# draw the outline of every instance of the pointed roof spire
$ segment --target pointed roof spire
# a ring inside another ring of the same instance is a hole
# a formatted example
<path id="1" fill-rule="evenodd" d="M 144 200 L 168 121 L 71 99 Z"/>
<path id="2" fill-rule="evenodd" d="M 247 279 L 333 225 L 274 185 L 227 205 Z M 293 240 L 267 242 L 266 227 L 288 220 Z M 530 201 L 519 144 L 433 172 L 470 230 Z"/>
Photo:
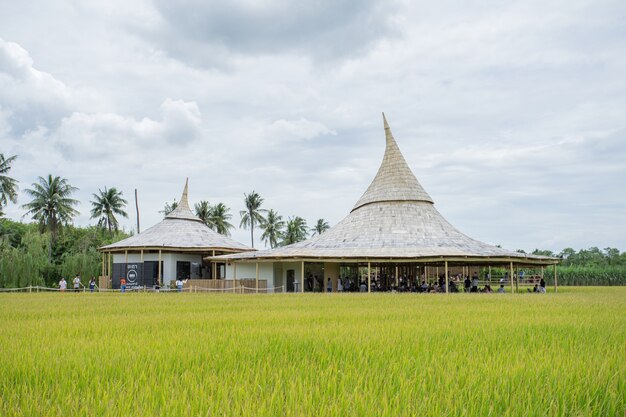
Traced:
<path id="1" fill-rule="evenodd" d="M 358 201 L 352 210 L 353 211 L 365 205 L 383 201 L 422 201 L 434 203 L 432 199 L 419 183 L 406 162 L 393 136 L 384 113 L 383 118 L 386 141 L 386 148 L 383 160 L 374 179 L 366 191 Z"/>
<path id="2" fill-rule="evenodd" d="M 190 208 L 188 200 L 188 178 L 186 179 L 185 185 L 180 199 L 176 208 L 170 213 L 164 217 L 168 218 L 172 218 L 187 219 L 201 221 L 198 217 L 194 215 Z"/>

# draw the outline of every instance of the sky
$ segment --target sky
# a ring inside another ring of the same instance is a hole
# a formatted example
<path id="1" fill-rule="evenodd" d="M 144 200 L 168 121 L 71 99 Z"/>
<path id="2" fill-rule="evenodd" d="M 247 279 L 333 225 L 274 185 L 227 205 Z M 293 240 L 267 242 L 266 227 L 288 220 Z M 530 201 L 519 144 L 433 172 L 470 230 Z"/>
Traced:
<path id="1" fill-rule="evenodd" d="M 89 2 L 68 0 L 24 1 L 0 0 L 0 153 L 18 156 L 9 175 L 19 181 L 19 202 L 3 209 L 9 218 L 24 221 L 25 190 L 41 176 L 59 175 L 78 188 L 78 225 L 97 224 L 89 218 L 90 202 L 99 189 L 117 187 L 128 201 L 129 218 L 119 222 L 128 231 L 135 230 L 134 189 L 138 190 L 142 230 L 161 221 L 164 203 L 180 198 L 185 179 L 189 178 L 189 201 L 224 202 L 231 210 L 233 224 L 238 227 L 245 193 L 256 191 L 264 198 L 264 207 L 278 211 L 285 219 L 298 214 L 312 226 L 321 217 L 333 226 L 346 216 L 374 177 L 382 159 L 385 143 L 381 111 L 385 113 L 405 159 L 444 217 L 468 236 L 514 250 L 613 247 L 626 251 L 626 1 L 552 1 L 375 1 L 321 0 L 301 2 L 282 0 L 153 0 Z M 236 228 L 231 237 L 250 245 L 249 231 Z"/>

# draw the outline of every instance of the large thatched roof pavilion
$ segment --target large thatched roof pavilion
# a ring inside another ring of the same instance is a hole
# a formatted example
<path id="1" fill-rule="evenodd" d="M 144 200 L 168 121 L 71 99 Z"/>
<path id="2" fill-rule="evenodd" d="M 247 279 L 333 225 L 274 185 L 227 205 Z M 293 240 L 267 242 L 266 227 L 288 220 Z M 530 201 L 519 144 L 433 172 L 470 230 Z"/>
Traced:
<path id="1" fill-rule="evenodd" d="M 119 288 L 120 277 L 125 276 L 129 286 L 153 286 L 157 279 L 165 286 L 178 278 L 184 279 L 219 278 L 225 276 L 225 266 L 223 262 L 212 262 L 204 260 L 205 257 L 254 250 L 214 231 L 204 224 L 190 209 L 188 199 L 188 181 L 186 181 L 181 198 L 176 208 L 157 224 L 136 235 L 98 249 L 103 253 L 102 275 L 111 281 L 113 288 Z M 113 263 L 111 268 L 111 255 Z"/>
<path id="2" fill-rule="evenodd" d="M 513 278 L 518 276 L 514 269 L 528 267 L 540 268 L 558 263 L 558 259 L 515 252 L 481 242 L 465 235 L 448 222 L 436 209 L 433 200 L 417 180 L 401 153 L 383 113 L 386 147 L 382 163 L 373 181 L 346 218 L 324 233 L 299 243 L 275 249 L 241 253 L 218 257 L 228 261 L 227 278 L 240 278 L 243 272 L 248 279 L 253 272 L 255 278 L 273 282 L 276 287 L 284 286 L 292 290 L 307 290 L 320 289 L 320 277 L 323 291 L 330 277 L 334 289 L 338 278 L 351 280 L 348 275 L 357 273 L 358 284 L 366 279 L 368 290 L 372 291 L 372 279 L 387 289 L 401 285 L 403 281 L 427 280 L 452 271 L 470 275 L 482 268 L 497 267 L 507 269 L 507 283 L 513 287 Z M 318 275 L 317 279 L 310 280 L 313 274 Z"/>

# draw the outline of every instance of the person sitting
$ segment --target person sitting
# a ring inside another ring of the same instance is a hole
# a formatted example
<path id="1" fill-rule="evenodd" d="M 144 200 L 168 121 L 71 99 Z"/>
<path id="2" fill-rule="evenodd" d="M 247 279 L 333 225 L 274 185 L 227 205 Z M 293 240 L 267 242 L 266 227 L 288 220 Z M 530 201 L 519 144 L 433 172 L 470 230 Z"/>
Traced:
<path id="1" fill-rule="evenodd" d="M 425 281 L 426 280 L 423 280 L 420 287 L 420 292 L 427 292 L 428 290 L 428 286 Z"/>
<path id="2" fill-rule="evenodd" d="M 485 293 L 491 293 L 493 292 L 489 284 L 486 284 L 483 289 L 482 292 Z"/>
<path id="3" fill-rule="evenodd" d="M 449 283 L 449 292 L 454 293 L 459 293 L 458 288 L 455 283 L 454 281 L 450 280 Z"/>
<path id="4" fill-rule="evenodd" d="M 367 292 L 367 287 L 364 281 L 361 281 L 361 283 L 359 287 L 359 291 L 362 292 Z"/>
<path id="5" fill-rule="evenodd" d="M 464 282 L 464 291 L 467 292 L 465 293 L 470 292 L 471 282 L 468 275 L 465 279 Z"/>
<path id="6" fill-rule="evenodd" d="M 547 293 L 546 292 L 546 288 L 544 287 L 539 286 L 538 289 L 538 293 L 543 294 Z"/>
<path id="7" fill-rule="evenodd" d="M 497 293 L 505 293 L 505 289 L 503 284 L 502 283 L 497 291 Z"/>

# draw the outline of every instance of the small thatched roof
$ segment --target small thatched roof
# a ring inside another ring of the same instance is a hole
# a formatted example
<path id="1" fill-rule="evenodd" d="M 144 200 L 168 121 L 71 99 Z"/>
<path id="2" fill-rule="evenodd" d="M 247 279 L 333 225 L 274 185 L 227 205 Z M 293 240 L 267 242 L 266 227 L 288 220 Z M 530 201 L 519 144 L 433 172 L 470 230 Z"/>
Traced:
<path id="1" fill-rule="evenodd" d="M 326 232 L 302 242 L 270 250 L 226 255 L 220 258 L 232 260 L 311 259 L 356 260 L 374 259 L 385 260 L 435 260 L 443 258 L 456 260 L 487 259 L 496 262 L 510 259 L 518 262 L 541 263 L 554 263 L 555 259 L 514 252 L 481 242 L 464 235 L 453 226 L 436 210 L 432 199 L 416 179 L 400 151 L 383 114 L 386 143 L 386 148 L 382 163 L 374 179 L 347 217 Z"/>
<path id="2" fill-rule="evenodd" d="M 224 252 L 238 252 L 255 250 L 214 231 L 204 224 L 201 219 L 194 215 L 189 206 L 188 199 L 188 182 L 186 181 L 181 198 L 175 210 L 170 213 L 159 223 L 138 234 L 107 246 L 102 246 L 99 250 L 109 252 L 117 252 L 127 250 L 154 249 L 168 249 L 180 252 L 209 252 L 213 250 Z"/>

